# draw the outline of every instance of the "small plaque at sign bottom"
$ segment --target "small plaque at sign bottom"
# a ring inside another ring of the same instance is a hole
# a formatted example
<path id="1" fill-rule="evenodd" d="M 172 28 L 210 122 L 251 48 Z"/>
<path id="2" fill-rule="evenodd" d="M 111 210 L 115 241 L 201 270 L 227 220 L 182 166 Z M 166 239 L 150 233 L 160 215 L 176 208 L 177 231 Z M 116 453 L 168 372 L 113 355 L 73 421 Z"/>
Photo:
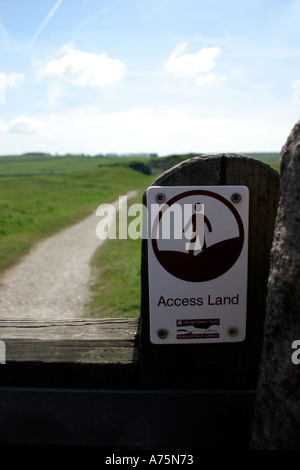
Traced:
<path id="1" fill-rule="evenodd" d="M 246 186 L 166 186 L 152 186 L 147 189 L 147 221 L 149 285 L 150 341 L 155 344 L 186 344 L 222 342 L 239 342 L 245 340 L 246 334 L 248 231 L 249 193 Z"/>

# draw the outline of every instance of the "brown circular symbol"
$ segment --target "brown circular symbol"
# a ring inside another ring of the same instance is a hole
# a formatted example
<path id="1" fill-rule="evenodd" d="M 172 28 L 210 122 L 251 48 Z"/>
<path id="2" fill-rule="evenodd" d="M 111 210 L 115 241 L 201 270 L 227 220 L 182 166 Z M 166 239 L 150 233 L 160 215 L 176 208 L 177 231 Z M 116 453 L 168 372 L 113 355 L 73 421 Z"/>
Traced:
<path id="1" fill-rule="evenodd" d="M 157 239 L 152 237 L 152 245 L 156 258 L 164 269 L 177 278 L 191 282 L 200 282 L 209 281 L 222 275 L 228 271 L 235 263 L 239 257 L 243 247 L 244 241 L 244 230 L 242 221 L 238 212 L 232 204 L 221 195 L 205 190 L 191 190 L 175 196 L 166 203 L 170 207 L 179 200 L 186 197 L 197 195 L 202 196 L 207 196 L 216 199 L 227 207 L 233 215 L 238 228 L 238 236 L 218 242 L 208 247 L 204 245 L 202 250 L 195 257 L 188 253 L 173 250 L 160 250 L 158 246 Z M 162 218 L 162 212 L 159 212 L 154 222 L 154 226 L 158 226 Z"/>

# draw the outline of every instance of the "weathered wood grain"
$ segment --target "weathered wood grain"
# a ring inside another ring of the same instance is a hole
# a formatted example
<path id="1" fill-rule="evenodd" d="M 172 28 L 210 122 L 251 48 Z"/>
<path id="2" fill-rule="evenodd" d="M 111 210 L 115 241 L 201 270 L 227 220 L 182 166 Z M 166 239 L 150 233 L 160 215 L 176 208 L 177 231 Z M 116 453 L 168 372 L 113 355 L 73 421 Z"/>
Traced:
<path id="1" fill-rule="evenodd" d="M 169 186 L 192 185 L 206 186 L 213 185 L 243 185 L 248 187 L 250 203 L 249 214 L 248 290 L 247 319 L 247 333 L 245 341 L 240 343 L 183 345 L 154 345 L 150 343 L 149 324 L 148 275 L 147 250 L 147 239 L 142 240 L 142 288 L 141 311 L 141 348 L 140 353 L 141 379 L 144 386 L 161 387 L 187 388 L 191 387 L 220 389 L 225 388 L 256 389 L 262 345 L 265 313 L 266 288 L 269 269 L 270 252 L 273 236 L 274 225 L 280 194 L 279 174 L 268 165 L 249 157 L 233 154 L 219 154 L 196 157 L 179 164 L 166 172 L 154 181 L 153 185 Z M 143 200 L 147 206 L 145 193 Z"/>
<path id="2" fill-rule="evenodd" d="M 67 321 L 34 321 L 30 320 L 0 321 L 0 337 L 6 346 L 6 364 L 2 368 L 0 378 L 0 385 L 4 385 L 67 386 L 85 387 L 90 386 L 100 386 L 104 388 L 128 386 L 135 386 L 138 382 L 138 319 L 71 319 Z"/>

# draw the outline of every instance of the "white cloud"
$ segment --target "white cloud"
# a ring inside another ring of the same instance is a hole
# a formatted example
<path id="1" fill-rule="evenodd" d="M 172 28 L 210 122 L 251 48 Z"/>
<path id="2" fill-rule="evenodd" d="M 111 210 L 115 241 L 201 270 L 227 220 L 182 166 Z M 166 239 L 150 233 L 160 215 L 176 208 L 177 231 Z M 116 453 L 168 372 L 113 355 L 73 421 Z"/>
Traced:
<path id="1" fill-rule="evenodd" d="M 186 90 L 187 84 L 190 88 L 191 82 L 198 87 L 198 88 L 209 85 L 215 82 L 224 80 L 224 78 L 220 79 L 213 73 L 207 73 L 215 67 L 215 60 L 222 50 L 217 47 L 203 48 L 195 53 L 184 53 L 187 47 L 187 42 L 180 42 L 175 48 L 162 68 L 163 76 L 183 80 L 182 85 Z"/>
<path id="2" fill-rule="evenodd" d="M 37 74 L 38 79 L 50 76 L 62 79 L 71 84 L 81 87 L 105 87 L 109 85 L 118 83 L 123 77 L 126 71 L 126 66 L 122 61 L 108 57 L 105 53 L 99 54 L 88 52 L 78 50 L 69 45 L 65 45 L 62 50 L 66 53 L 60 59 L 49 61 Z"/>
<path id="3" fill-rule="evenodd" d="M 0 84 L 3 86 L 7 87 L 11 87 L 18 88 L 20 85 L 25 79 L 25 78 L 24 74 L 20 73 L 9 73 L 11 74 L 0 73 Z"/>
<path id="4" fill-rule="evenodd" d="M 91 106 L 62 112 L 42 113 L 32 118 L 22 116 L 10 122 L 1 136 L 1 154 L 22 153 L 28 151 L 47 151 L 53 153 L 88 153 L 93 154 L 115 152 L 119 153 L 136 152 L 157 152 L 163 155 L 178 153 L 201 152 L 233 152 L 245 149 L 244 151 L 280 151 L 295 121 L 296 109 L 293 116 L 285 112 L 286 119 L 282 120 L 282 112 L 276 114 L 273 109 L 258 109 L 252 112 L 240 110 L 224 110 L 217 113 L 213 110 L 192 107 L 182 108 L 154 105 L 121 110 L 113 112 L 100 112 L 98 107 Z M 14 132 L 13 138 L 10 132 Z"/>
<path id="5" fill-rule="evenodd" d="M 38 132 L 42 130 L 43 126 L 37 121 L 33 119 L 26 116 L 17 116 L 19 117 L 15 118 L 8 122 L 8 124 L 1 126 L 1 130 L 2 130 L 8 133 L 27 134 L 33 134 Z"/>
<path id="6" fill-rule="evenodd" d="M 165 64 L 163 70 L 166 73 L 178 78 L 193 78 L 204 72 L 211 70 L 215 65 L 215 59 L 221 51 L 219 47 L 203 48 L 195 53 L 183 54 L 187 46 L 187 42 L 182 42 L 177 45 Z"/>
<path id="7" fill-rule="evenodd" d="M 196 78 L 196 84 L 199 86 L 205 86 L 210 84 L 216 81 L 216 75 L 213 73 L 211 73 L 204 76 L 200 76 Z"/>

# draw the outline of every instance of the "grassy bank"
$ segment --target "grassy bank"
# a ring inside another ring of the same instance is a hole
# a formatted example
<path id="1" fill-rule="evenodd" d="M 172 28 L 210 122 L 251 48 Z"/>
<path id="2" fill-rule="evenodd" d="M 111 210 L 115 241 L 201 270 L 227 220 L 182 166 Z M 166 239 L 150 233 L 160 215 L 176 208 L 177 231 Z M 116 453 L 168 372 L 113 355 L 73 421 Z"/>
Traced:
<path id="1" fill-rule="evenodd" d="M 127 318 L 139 316 L 140 306 L 141 239 L 128 239 L 107 239 L 102 247 L 94 254 L 92 261 L 92 265 L 94 273 L 94 281 L 91 287 L 92 298 L 87 307 L 87 316 L 96 317 L 114 317 Z M 130 203 L 142 203 L 142 191 L 136 199 L 128 202 Z M 128 219 L 129 224 L 134 217 Z M 118 222 L 117 224 L 117 234 L 118 232 Z"/>
<path id="2" fill-rule="evenodd" d="M 119 195 L 124 194 L 130 189 L 141 188 L 147 185 L 148 179 L 146 175 L 142 175 L 127 167 L 100 166 L 93 169 L 78 172 L 76 171 L 63 175 L 16 177 L 1 178 L 0 183 L 0 272 L 26 254 L 36 241 L 49 236 L 61 229 L 78 221 L 96 210 L 97 206 L 104 202 L 110 202 L 117 199 Z"/>

